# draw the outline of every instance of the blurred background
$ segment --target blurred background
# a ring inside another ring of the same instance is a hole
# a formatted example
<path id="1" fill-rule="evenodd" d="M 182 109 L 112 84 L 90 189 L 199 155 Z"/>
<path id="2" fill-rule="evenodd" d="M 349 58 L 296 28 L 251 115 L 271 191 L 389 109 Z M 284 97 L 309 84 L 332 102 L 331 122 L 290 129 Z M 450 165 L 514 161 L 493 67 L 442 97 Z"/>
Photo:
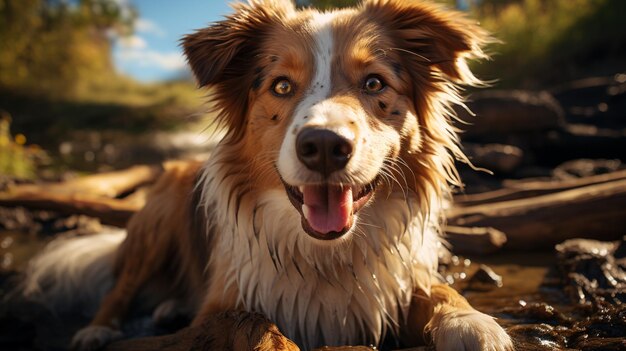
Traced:
<path id="1" fill-rule="evenodd" d="M 231 11 L 227 1 L 207 0 L 155 1 L 143 0 L 0 0 L 0 174 L 24 178 L 42 177 L 53 178 L 69 170 L 93 171 L 124 167 L 136 163 L 148 163 L 210 149 L 209 133 L 200 133 L 209 124 L 203 99 L 205 92 L 197 91 L 179 46 L 181 36 L 221 18 Z M 626 2 L 618 0 L 449 0 L 441 2 L 466 12 L 494 34 L 502 42 L 489 48 L 494 61 L 474 64 L 474 69 L 481 78 L 494 81 L 492 89 L 563 90 L 562 84 L 590 77 L 615 77 L 623 82 L 625 76 L 616 76 L 626 71 L 626 28 L 623 24 Z M 578 117 L 614 112 L 614 108 L 596 97 L 591 106 L 579 106 Z M 299 6 L 316 6 L 322 8 L 353 5 L 355 0 L 299 0 Z M 612 95 L 624 95 L 621 90 Z"/>

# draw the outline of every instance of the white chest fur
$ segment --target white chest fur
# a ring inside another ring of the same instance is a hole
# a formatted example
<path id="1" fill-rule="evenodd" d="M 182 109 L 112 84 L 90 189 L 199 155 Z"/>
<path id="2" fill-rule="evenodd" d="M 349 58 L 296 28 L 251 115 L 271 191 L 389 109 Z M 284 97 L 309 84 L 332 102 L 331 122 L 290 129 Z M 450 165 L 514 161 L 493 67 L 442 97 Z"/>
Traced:
<path id="1" fill-rule="evenodd" d="M 353 231 L 337 242 L 325 243 L 311 238 L 301 229 L 300 216 L 292 206 L 283 189 L 264 191 L 251 206 L 218 206 L 214 217 L 220 234 L 216 238 L 215 249 L 222 253 L 220 260 L 230 259 L 227 286 L 234 283 L 240 293 L 239 300 L 246 309 L 262 313 L 278 325 L 282 332 L 306 349 L 324 345 L 341 345 L 360 343 L 379 343 L 386 332 L 396 332 L 398 323 L 407 311 L 415 288 L 430 290 L 430 279 L 436 273 L 438 237 L 435 214 L 429 212 L 424 219 L 418 199 L 401 193 L 383 194 L 373 200 L 371 205 L 361 210 Z M 204 189 L 205 201 L 226 204 L 232 196 L 227 182 L 206 181 Z"/>

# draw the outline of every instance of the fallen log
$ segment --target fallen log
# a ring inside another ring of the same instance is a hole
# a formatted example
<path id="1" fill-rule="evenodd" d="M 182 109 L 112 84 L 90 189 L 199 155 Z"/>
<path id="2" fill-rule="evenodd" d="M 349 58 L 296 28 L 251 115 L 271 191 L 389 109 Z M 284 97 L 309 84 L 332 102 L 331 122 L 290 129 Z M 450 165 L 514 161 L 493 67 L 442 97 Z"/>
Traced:
<path id="1" fill-rule="evenodd" d="M 73 194 L 62 194 L 46 192 L 33 192 L 21 191 L 17 193 L 0 194 L 0 206 L 18 207 L 19 206 L 31 209 L 54 211 L 63 215 L 68 215 L 81 214 L 101 219 L 102 224 L 124 227 L 133 214 L 144 206 L 135 202 L 87 195 Z"/>
<path id="2" fill-rule="evenodd" d="M 445 239 L 450 245 L 452 251 L 456 254 L 474 254 L 479 255 L 490 254 L 499 251 L 507 241 L 506 235 L 502 232 L 494 228 L 476 227 L 462 227 L 449 225 L 445 227 Z"/>
<path id="3" fill-rule="evenodd" d="M 50 210 L 65 215 L 81 214 L 99 218 L 103 224 L 124 227 L 132 215 L 144 206 L 148 192 L 147 187 L 166 171 L 194 161 L 170 161 L 162 165 L 150 166 L 137 166 L 124 170 L 93 175 L 54 184 L 31 184 L 15 186 L 6 192 L 0 193 L 0 206 L 21 207 L 38 210 Z M 125 195 L 122 199 L 114 198 Z"/>
<path id="4" fill-rule="evenodd" d="M 492 203 L 485 203 L 473 206 L 451 208 L 447 213 L 448 223 L 453 226 L 474 227 L 492 227 L 505 233 L 507 238 L 504 248 L 518 250 L 549 249 L 558 243 L 571 238 L 591 238 L 599 240 L 612 240 L 622 238 L 626 225 L 626 179 L 611 181 L 529 198 Z"/>
<path id="5" fill-rule="evenodd" d="M 464 207 L 490 203 L 514 200 L 549 194 L 578 188 L 591 185 L 626 179 L 626 169 L 614 172 L 563 181 L 527 181 L 505 182 L 505 188 L 492 191 L 468 195 L 464 194 L 454 196 L 454 205 Z"/>
<path id="6" fill-rule="evenodd" d="M 95 195 L 112 198 L 131 192 L 141 186 L 154 182 L 164 172 L 164 165 L 143 166 L 134 166 L 123 170 L 91 175 L 57 183 L 47 184 L 35 184 L 21 185 L 9 190 L 12 193 L 33 193 L 42 192 L 58 194 L 86 194 Z"/>

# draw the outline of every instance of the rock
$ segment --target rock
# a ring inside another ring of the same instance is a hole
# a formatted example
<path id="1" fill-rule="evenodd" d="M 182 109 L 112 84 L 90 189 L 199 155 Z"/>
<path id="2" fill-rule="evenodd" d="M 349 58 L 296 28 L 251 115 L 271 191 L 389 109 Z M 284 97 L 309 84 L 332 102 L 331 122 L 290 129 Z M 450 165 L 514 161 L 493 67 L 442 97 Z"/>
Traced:
<path id="1" fill-rule="evenodd" d="M 612 338 L 597 338 L 594 337 L 590 338 L 585 338 L 577 344 L 578 349 L 583 350 L 611 351 L 622 351 L 626 350 L 626 339 L 622 337 Z"/>
<path id="2" fill-rule="evenodd" d="M 622 73 L 609 77 L 596 77 L 588 78 L 566 83 L 551 90 L 555 98 L 560 102 L 564 109 L 567 121 L 571 123 L 581 123 L 592 124 L 599 127 L 613 129 L 626 127 L 626 123 L 623 117 L 623 112 L 626 108 L 626 75 Z"/>
<path id="3" fill-rule="evenodd" d="M 96 233 L 102 231 L 102 226 L 99 220 L 95 218 L 83 215 L 60 215 L 49 211 L 29 210 L 23 207 L 0 207 L 0 229 L 11 231 L 35 234 L 41 234 L 50 235 L 62 233 L 66 235 L 84 235 Z"/>
<path id="4" fill-rule="evenodd" d="M 564 242 L 556 246 L 558 262 L 557 268 L 561 275 L 561 280 L 566 287 L 566 291 L 573 301 L 577 303 L 584 303 L 591 302 L 597 304 L 607 301 L 619 304 L 626 302 L 626 265 L 623 259 L 617 260 L 615 256 L 616 251 L 624 246 L 624 238 L 619 242 L 602 242 L 594 240 L 572 239 Z"/>
<path id="5" fill-rule="evenodd" d="M 480 291 L 489 290 L 502 287 L 503 285 L 502 281 L 502 277 L 494 272 L 491 268 L 485 265 L 480 265 L 478 271 L 469 279 L 468 283 L 467 290 L 476 290 Z"/>
<path id="6" fill-rule="evenodd" d="M 544 303 L 524 303 L 517 306 L 503 309 L 501 312 L 506 314 L 520 321 L 523 321 L 527 323 L 541 323 L 553 325 L 568 325 L 572 323 L 572 320 L 564 315 L 551 305 Z"/>
<path id="7" fill-rule="evenodd" d="M 626 236 L 624 236 L 621 241 L 621 242 L 618 243 L 614 253 L 614 257 L 619 260 L 626 258 Z"/>
<path id="8" fill-rule="evenodd" d="M 555 246 L 559 259 L 570 259 L 584 254 L 595 255 L 605 257 L 610 254 L 616 249 L 617 245 L 615 242 L 605 242 L 588 239 L 569 239 Z"/>
<path id="9" fill-rule="evenodd" d="M 524 159 L 524 152 L 518 147 L 510 145 L 496 144 L 487 144 L 483 145 L 470 143 L 463 143 L 464 149 L 466 154 L 475 166 L 487 169 L 497 174 L 505 173 L 506 174 L 514 172 L 522 163 Z"/>
<path id="10" fill-rule="evenodd" d="M 560 180 L 564 180 L 576 178 L 581 178 L 594 175 L 610 173 L 624 168 L 624 166 L 620 160 L 616 159 L 606 160 L 608 159 L 578 159 L 563 163 L 555 168 L 553 171 L 553 177 Z"/>
<path id="11" fill-rule="evenodd" d="M 528 325 L 518 325 L 508 328 L 507 331 L 515 340 L 515 349 L 518 351 L 536 351 L 543 350 L 547 351 L 562 350 L 562 347 L 566 345 L 567 340 L 554 326 L 546 324 L 532 324 Z"/>
<path id="12" fill-rule="evenodd" d="M 463 131 L 462 140 L 471 140 L 478 137 L 490 137 L 521 133 L 535 132 L 561 128 L 565 122 L 563 110 L 557 100 L 547 91 L 534 92 L 517 90 L 509 91 L 490 90 L 473 94 L 467 104 L 469 108 L 477 116 L 473 116 L 464 109 L 458 107 L 456 111 L 461 120 L 467 123 L 456 125 Z"/>

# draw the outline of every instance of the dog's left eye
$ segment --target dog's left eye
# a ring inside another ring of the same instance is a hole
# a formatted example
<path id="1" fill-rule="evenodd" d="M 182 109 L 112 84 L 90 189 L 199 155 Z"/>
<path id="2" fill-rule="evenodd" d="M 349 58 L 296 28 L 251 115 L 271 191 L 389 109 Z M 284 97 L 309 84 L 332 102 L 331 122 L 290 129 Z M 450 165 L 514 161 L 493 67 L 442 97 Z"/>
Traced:
<path id="1" fill-rule="evenodd" d="M 291 83 L 288 79 L 284 78 L 278 78 L 274 83 L 273 87 L 273 91 L 276 95 L 281 96 L 286 96 L 290 94 L 292 92 L 293 88 Z"/>
<path id="2" fill-rule="evenodd" d="M 378 93 L 382 91 L 386 86 L 382 80 L 377 76 L 369 76 L 365 81 L 364 86 L 364 90 L 368 93 Z"/>

